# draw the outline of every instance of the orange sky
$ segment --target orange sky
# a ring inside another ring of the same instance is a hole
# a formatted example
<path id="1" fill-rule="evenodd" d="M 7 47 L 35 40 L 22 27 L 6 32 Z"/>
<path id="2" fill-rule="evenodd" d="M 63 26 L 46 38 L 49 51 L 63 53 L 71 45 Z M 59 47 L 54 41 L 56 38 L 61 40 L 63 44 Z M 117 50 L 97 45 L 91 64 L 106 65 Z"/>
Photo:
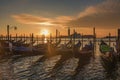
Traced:
<path id="1" fill-rule="evenodd" d="M 74 29 L 79 33 L 88 34 L 92 34 L 93 28 L 94 26 L 96 29 L 97 37 L 102 37 L 108 35 L 109 31 L 112 35 L 117 35 L 117 29 L 119 28 L 120 24 L 120 0 L 93 0 L 89 1 L 85 0 L 76 0 L 78 1 L 72 0 L 66 0 L 62 1 L 58 0 L 53 0 L 53 2 L 52 2 L 49 0 L 18 0 L 12 0 L 11 2 L 8 0 L 4 0 L 0 1 L 0 34 L 6 34 L 6 27 L 8 24 L 12 27 L 13 26 L 17 26 L 18 28 L 15 32 L 12 28 L 10 31 L 10 34 L 16 34 L 16 33 L 20 35 L 23 34 L 27 34 L 33 33 L 36 35 L 40 35 L 41 30 L 45 29 L 49 31 L 50 34 L 51 32 L 54 37 L 55 33 L 56 28 L 57 29 L 60 31 L 61 35 L 66 35 L 67 33 L 67 27 L 71 27 L 71 33 L 73 33 L 73 29 Z"/>
<path id="2" fill-rule="evenodd" d="M 10 34 L 14 35 L 17 34 L 19 35 L 24 34 L 29 35 L 30 33 L 34 33 L 36 35 L 42 35 L 42 31 L 44 30 L 48 30 L 48 35 L 46 36 L 49 36 L 51 32 L 52 36 L 55 36 L 56 31 L 55 33 L 56 29 L 58 29 L 58 31 L 59 31 L 61 35 L 67 35 L 67 29 L 69 28 L 60 27 L 59 29 L 56 27 L 52 28 L 54 27 L 48 27 L 50 26 L 45 27 L 47 26 L 41 27 L 39 27 L 39 26 L 35 28 L 30 26 L 24 29 L 18 26 L 17 30 L 12 29 L 10 30 Z M 112 36 L 117 35 L 117 29 L 106 29 L 108 30 L 104 29 L 97 29 L 96 27 L 96 31 L 97 37 L 102 37 L 107 36 L 110 32 Z M 71 35 L 73 33 L 73 29 L 75 29 L 76 32 L 79 33 L 86 35 L 90 34 L 91 36 L 93 33 L 93 28 L 70 28 L 71 30 Z M 5 34 L 6 34 L 5 28 L 4 30 L 2 29 L 3 32 L 0 33 Z"/>

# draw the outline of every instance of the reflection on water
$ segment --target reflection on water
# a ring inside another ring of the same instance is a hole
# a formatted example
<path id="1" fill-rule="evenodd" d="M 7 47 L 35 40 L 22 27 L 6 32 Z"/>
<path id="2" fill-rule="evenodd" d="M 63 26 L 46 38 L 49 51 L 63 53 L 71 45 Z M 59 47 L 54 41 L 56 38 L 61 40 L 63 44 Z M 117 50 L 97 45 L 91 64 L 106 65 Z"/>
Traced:
<path id="1" fill-rule="evenodd" d="M 5 60 L 1 61 L 0 66 L 0 80 L 12 80 L 13 79 L 12 75 L 13 76 L 12 72 L 13 74 L 13 69 L 11 61 L 11 59 L 7 59 L 9 60 Z"/>
<path id="2" fill-rule="evenodd" d="M 97 57 L 96 60 L 91 59 L 90 64 L 88 64 L 85 66 L 84 67 L 81 71 L 77 76 L 76 80 L 80 80 L 78 79 L 85 80 L 103 80 L 104 76 L 104 70 L 101 64 L 99 59 L 101 58 Z M 82 76 L 79 76 L 80 75 Z"/>
<path id="3" fill-rule="evenodd" d="M 56 56 L 55 56 L 45 60 L 46 61 L 41 62 L 37 62 L 39 63 L 33 66 L 31 66 L 31 73 L 32 73 L 31 77 L 29 77 L 30 80 L 34 80 L 39 79 L 43 80 L 49 77 L 50 76 L 49 71 L 50 73 L 57 62 L 61 57 L 60 55 Z"/>
<path id="4" fill-rule="evenodd" d="M 0 80 L 120 80 L 120 63 L 118 63 L 118 70 L 115 71 L 109 74 L 105 70 L 102 66 L 100 60 L 101 60 L 99 54 L 100 54 L 98 49 L 100 48 L 97 46 L 96 54 L 94 59 L 91 57 L 90 61 L 79 70 L 78 73 L 76 70 L 76 68 L 80 68 L 78 67 L 79 65 L 80 59 L 72 57 L 69 58 L 64 60 L 62 64 L 55 68 L 56 65 L 62 57 L 62 55 L 57 55 L 49 58 L 42 61 L 38 61 L 43 57 L 43 55 L 37 56 L 27 57 L 15 59 L 11 58 L 12 59 L 5 59 L 0 61 Z M 77 74 L 75 74 L 76 72 L 77 72 Z M 73 77 L 74 74 L 74 79 Z"/>
<path id="5" fill-rule="evenodd" d="M 60 69 L 56 71 L 52 77 L 52 80 L 63 80 L 70 79 L 75 72 L 76 67 L 78 66 L 78 61 L 80 61 L 76 58 L 73 58 L 66 60 L 61 68 L 58 68 Z"/>

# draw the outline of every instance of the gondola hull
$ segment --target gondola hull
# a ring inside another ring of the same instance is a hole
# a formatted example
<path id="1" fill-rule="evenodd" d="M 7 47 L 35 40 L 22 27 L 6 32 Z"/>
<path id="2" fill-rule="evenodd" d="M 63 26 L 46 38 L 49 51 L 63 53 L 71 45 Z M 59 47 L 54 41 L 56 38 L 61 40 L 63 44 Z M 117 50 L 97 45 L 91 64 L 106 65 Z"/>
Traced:
<path id="1" fill-rule="evenodd" d="M 105 70 L 108 72 L 114 71 L 117 67 L 117 61 L 116 56 L 112 55 L 113 56 L 107 56 L 104 54 L 100 56 L 101 58 L 101 63 Z"/>

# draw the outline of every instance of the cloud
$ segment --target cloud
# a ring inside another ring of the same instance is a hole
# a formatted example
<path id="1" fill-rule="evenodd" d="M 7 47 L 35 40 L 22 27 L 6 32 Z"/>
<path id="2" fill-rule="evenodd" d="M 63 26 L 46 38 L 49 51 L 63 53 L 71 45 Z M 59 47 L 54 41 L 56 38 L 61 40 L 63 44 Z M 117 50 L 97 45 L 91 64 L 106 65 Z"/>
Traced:
<path id="1" fill-rule="evenodd" d="M 25 24 L 36 24 L 42 22 L 50 21 L 50 19 L 42 17 L 39 17 L 27 14 L 21 14 L 17 15 L 12 15 L 13 18 L 19 22 Z"/>
<path id="2" fill-rule="evenodd" d="M 79 14 L 77 19 L 70 22 L 69 23 L 68 25 L 72 26 L 74 24 L 75 26 L 84 27 L 88 27 L 92 26 L 90 27 L 95 27 L 95 26 L 99 28 L 111 28 L 118 27 L 120 24 L 120 14 L 119 16 L 120 12 L 120 0 L 105 0 L 105 1 L 99 4 L 92 6 L 90 6 L 87 8 L 82 12 L 79 13 L 81 14 Z"/>
<path id="3" fill-rule="evenodd" d="M 43 17 L 35 16 L 28 14 L 19 14 L 17 15 L 12 15 L 13 18 L 17 21 L 24 24 L 45 24 L 46 22 L 47 26 L 49 22 L 49 24 L 58 25 L 63 25 L 72 20 L 72 17 L 68 16 L 60 16 L 53 18 L 47 18 Z"/>
<path id="4" fill-rule="evenodd" d="M 120 25 L 120 0 L 104 0 L 103 2 L 96 5 L 90 6 L 88 7 L 77 15 L 75 16 L 59 16 L 52 18 L 48 18 L 40 16 L 35 16 L 28 14 L 22 14 L 12 15 L 12 17 L 16 20 L 21 23 L 28 24 L 49 24 L 58 25 L 65 26 L 74 27 L 78 27 L 85 28 L 90 27 L 105 28 L 113 28 L 111 29 L 116 28 L 118 28 Z"/>
<path id="5" fill-rule="evenodd" d="M 59 16 L 55 18 L 52 22 L 52 23 L 57 24 L 65 25 L 66 23 L 74 19 L 72 18 L 74 17 L 66 16 Z"/>
<path id="6" fill-rule="evenodd" d="M 93 6 L 91 6 L 89 7 L 79 14 L 80 19 L 82 17 L 83 17 L 95 14 L 101 14 L 112 13 L 116 13 L 120 12 L 119 9 L 120 11 L 119 7 L 120 9 L 120 0 L 106 0 L 106 1 L 100 4 Z"/>

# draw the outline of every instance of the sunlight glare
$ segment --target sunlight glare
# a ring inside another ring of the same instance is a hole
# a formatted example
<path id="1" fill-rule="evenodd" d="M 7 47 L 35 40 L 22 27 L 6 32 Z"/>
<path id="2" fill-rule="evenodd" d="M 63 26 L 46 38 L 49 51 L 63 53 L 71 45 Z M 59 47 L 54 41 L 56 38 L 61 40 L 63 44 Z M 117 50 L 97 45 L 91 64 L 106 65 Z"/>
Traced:
<path id="1" fill-rule="evenodd" d="M 49 31 L 45 29 L 41 31 L 41 34 L 46 36 L 49 35 Z"/>

